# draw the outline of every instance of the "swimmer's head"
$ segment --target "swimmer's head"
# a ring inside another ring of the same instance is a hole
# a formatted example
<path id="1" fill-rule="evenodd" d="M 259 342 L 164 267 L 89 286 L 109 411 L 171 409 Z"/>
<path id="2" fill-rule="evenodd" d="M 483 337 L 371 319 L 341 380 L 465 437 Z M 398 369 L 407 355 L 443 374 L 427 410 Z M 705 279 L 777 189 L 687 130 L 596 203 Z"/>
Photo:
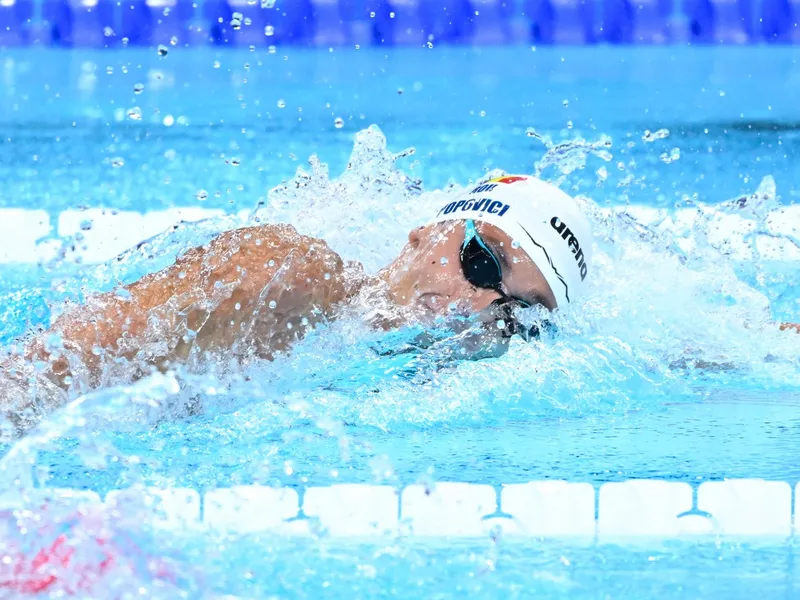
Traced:
<path id="1" fill-rule="evenodd" d="M 591 275 L 591 234 L 589 224 L 575 200 L 555 186 L 531 176 L 507 176 L 490 180 L 475 186 L 466 193 L 436 208 L 429 223 L 412 231 L 408 243 L 399 256 L 383 273 L 398 304 L 418 308 L 422 311 L 441 315 L 451 313 L 468 314 L 481 312 L 497 300 L 513 298 L 532 305 L 541 305 L 551 310 L 575 301 L 584 291 Z"/>

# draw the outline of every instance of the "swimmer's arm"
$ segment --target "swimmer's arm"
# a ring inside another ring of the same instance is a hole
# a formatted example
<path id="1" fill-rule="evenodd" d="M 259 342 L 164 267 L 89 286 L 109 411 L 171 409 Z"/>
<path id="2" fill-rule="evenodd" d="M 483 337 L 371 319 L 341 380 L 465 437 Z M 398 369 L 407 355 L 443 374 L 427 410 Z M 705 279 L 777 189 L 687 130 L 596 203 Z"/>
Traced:
<path id="1" fill-rule="evenodd" d="M 186 360 L 192 351 L 232 351 L 237 357 L 251 355 L 269 359 L 304 333 L 304 318 L 312 325 L 330 316 L 332 307 L 352 292 L 346 280 L 342 261 L 323 241 L 299 235 L 290 225 L 268 225 L 225 232 L 207 244 L 188 251 L 171 266 L 116 291 L 91 298 L 86 304 L 69 309 L 57 319 L 48 331 L 31 339 L 24 352 L 27 362 L 38 362 L 59 387 L 66 389 L 80 380 L 82 389 L 98 386 L 108 374 L 132 365 L 141 370 L 151 368 L 164 369 Z"/>

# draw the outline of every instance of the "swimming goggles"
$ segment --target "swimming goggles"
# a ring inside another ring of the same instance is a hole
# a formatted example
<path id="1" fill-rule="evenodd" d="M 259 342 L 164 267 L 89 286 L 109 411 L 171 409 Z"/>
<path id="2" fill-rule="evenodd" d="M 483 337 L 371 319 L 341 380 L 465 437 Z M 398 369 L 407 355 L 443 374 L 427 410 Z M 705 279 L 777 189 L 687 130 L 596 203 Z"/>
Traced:
<path id="1" fill-rule="evenodd" d="M 502 289 L 503 272 L 500 261 L 480 236 L 477 231 L 473 220 L 469 219 L 465 223 L 465 235 L 460 254 L 460 258 L 463 274 L 467 281 L 475 287 L 493 290 L 499 294 L 500 298 L 492 302 L 491 306 L 498 317 L 502 319 L 505 325 L 502 331 L 503 337 L 510 337 L 518 333 L 524 340 L 537 339 L 540 335 L 540 327 L 536 325 L 529 327 L 522 324 L 514 315 L 514 309 L 519 308 L 529 308 L 531 304 L 521 299 L 510 296 Z M 546 321 L 542 324 L 547 328 L 550 324 Z"/>

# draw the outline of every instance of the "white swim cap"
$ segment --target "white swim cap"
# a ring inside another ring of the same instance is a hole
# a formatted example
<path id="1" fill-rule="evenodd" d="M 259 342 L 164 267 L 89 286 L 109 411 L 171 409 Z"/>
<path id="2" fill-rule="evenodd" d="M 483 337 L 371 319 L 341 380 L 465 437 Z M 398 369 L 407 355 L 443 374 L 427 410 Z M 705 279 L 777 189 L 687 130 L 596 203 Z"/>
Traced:
<path id="1" fill-rule="evenodd" d="M 543 274 L 560 306 L 576 300 L 585 290 L 589 273 L 592 238 L 589 224 L 575 200 L 556 186 L 531 176 L 505 176 L 484 182 L 457 199 L 441 207 L 431 223 L 464 219 L 489 222 L 502 230 L 526 252 Z"/>

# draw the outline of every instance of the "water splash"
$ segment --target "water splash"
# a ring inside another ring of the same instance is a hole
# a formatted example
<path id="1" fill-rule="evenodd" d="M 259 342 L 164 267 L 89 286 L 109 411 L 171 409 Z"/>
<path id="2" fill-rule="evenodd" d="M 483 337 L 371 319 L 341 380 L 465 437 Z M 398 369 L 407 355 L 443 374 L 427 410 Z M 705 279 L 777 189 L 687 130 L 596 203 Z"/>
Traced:
<path id="1" fill-rule="evenodd" d="M 613 157 L 610 151 L 613 141 L 607 136 L 603 136 L 596 142 L 587 141 L 579 138 L 555 144 L 548 138 L 539 137 L 547 149 L 543 157 L 534 164 L 534 174 L 541 178 L 548 168 L 554 167 L 563 177 L 579 169 L 584 169 L 588 156 L 595 156 L 607 162 L 611 161 Z"/>
<path id="2" fill-rule="evenodd" d="M 434 344 L 413 352 L 387 351 L 407 348 L 416 331 L 376 332 L 356 310 L 311 334 L 273 362 L 252 362 L 239 369 L 177 370 L 148 376 L 129 386 L 126 378 L 71 399 L 26 437 L 13 443 L 0 464 L 7 490 L 25 499 L 36 485 L 31 471 L 48 452 L 57 450 L 101 474 L 118 467 L 113 485 L 149 484 L 173 487 L 190 478 L 200 486 L 235 481 L 272 482 L 278 473 L 292 472 L 303 457 L 323 468 L 341 461 L 371 473 L 375 438 L 387 433 L 405 437 L 437 427 L 502 427 L 512 421 L 656 411 L 667 402 L 694 400 L 715 387 L 735 393 L 740 388 L 763 390 L 800 387 L 800 354 L 795 337 L 777 330 L 769 306 L 786 291 L 783 281 L 768 275 L 776 258 L 796 270 L 797 231 L 779 224 L 788 208 L 779 203 L 774 180 L 767 178 L 751 196 L 716 205 L 690 202 L 668 212 L 629 206 L 607 208 L 601 197 L 578 199 L 593 225 L 595 246 L 591 292 L 584 301 L 563 309 L 554 318 L 558 333 L 529 344 L 515 341 L 505 356 L 484 361 L 439 360 L 443 346 Z M 358 133 L 346 171 L 335 177 L 316 156 L 290 180 L 270 190 L 267 201 L 255 207 L 245 223 L 291 222 L 308 234 L 324 238 L 346 259 L 359 260 L 372 272 L 394 258 L 411 228 L 426 221 L 433 208 L 464 189 L 458 186 L 429 192 L 397 166 L 412 150 L 393 154 L 379 129 L 373 127 Z M 82 285 L 101 286 L 136 277 L 170 263 L 179 253 L 243 222 L 231 216 L 178 227 L 142 243 L 117 259 L 83 274 Z M 551 170 L 564 182 L 592 156 L 611 162 L 610 139 L 577 140 L 554 145 L 548 141 L 534 171 L 545 178 Z M 128 507 L 121 514 L 151 524 L 153 511 Z M 153 574 L 130 575 L 133 582 Z M 494 170 L 484 178 L 505 174 Z"/>

